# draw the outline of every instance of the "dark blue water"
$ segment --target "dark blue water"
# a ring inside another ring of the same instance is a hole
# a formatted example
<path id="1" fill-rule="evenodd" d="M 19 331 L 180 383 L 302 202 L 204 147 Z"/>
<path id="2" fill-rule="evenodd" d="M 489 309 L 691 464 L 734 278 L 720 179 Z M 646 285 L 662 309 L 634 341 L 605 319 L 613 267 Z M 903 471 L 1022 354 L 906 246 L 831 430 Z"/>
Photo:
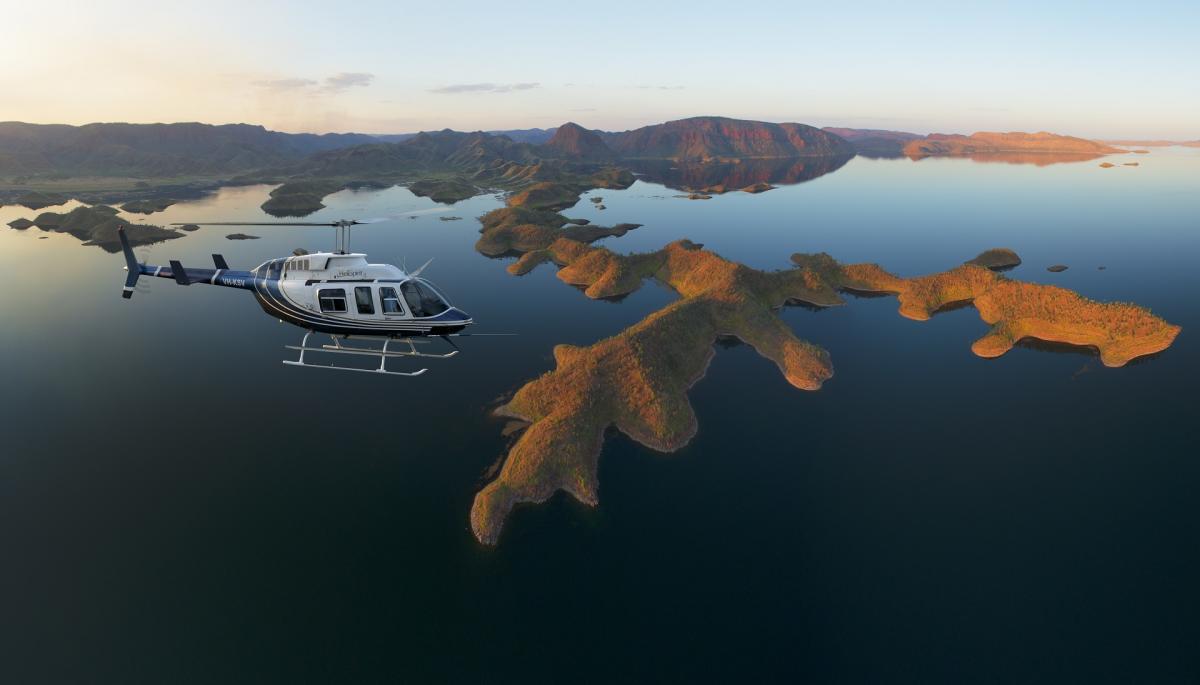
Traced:
<path id="1" fill-rule="evenodd" d="M 693 202 L 656 183 L 603 192 L 605 211 L 585 199 L 567 215 L 646 226 L 605 244 L 620 251 L 650 250 L 683 236 L 758 268 L 786 268 L 791 252 L 825 250 L 844 261 L 875 261 L 905 276 L 943 270 L 991 246 L 1011 246 L 1026 260 L 1011 276 L 1072 287 L 1093 298 L 1138 301 L 1185 329 L 1171 350 L 1121 369 L 1106 369 L 1088 354 L 1021 347 L 996 360 L 978 359 L 968 348 L 987 328 L 969 308 L 917 323 L 897 316 L 895 299 L 853 299 L 843 308 L 783 312 L 797 334 L 830 350 L 836 374 L 818 393 L 798 392 L 748 346 L 721 347 L 707 377 L 690 392 L 701 429 L 688 447 L 666 456 L 611 434 L 600 461 L 601 505 L 590 510 L 564 497 L 515 511 L 497 548 L 478 546 L 467 525 L 472 497 L 508 446 L 489 410 L 499 398 L 550 367 L 554 343 L 589 344 L 637 321 L 675 296 L 653 283 L 618 303 L 592 301 L 556 279 L 548 265 L 520 279 L 473 251 L 478 216 L 500 202 L 483 196 L 444 210 L 403 190 L 338 194 L 317 217 L 416 215 L 358 230 L 352 244 L 379 262 L 433 263 L 425 273 L 486 330 L 520 336 L 462 339 L 464 353 L 411 380 L 293 369 L 279 363 L 301 332 L 267 317 L 245 292 L 155 281 L 128 302 L 119 298 L 122 259 L 64 235 L 0 230 L 0 356 L 4 390 L 0 397 L 0 673 L 4 682 L 456 682 L 460 681 L 1193 682 L 1200 677 L 1196 617 L 1200 612 L 1200 483 L 1194 398 L 1200 371 L 1197 360 L 1200 157 L 1195 150 L 1156 150 L 1136 168 L 1099 169 L 1094 162 L 1043 167 L 950 160 L 854 160 L 830 174 L 758 195 L 735 193 Z M 333 241 L 324 229 L 246 229 L 263 239 L 235 243 L 210 228 L 138 251 L 152 261 L 204 265 L 220 251 L 235 269 Z M 147 218 L 150 223 L 257 218 L 268 188 L 233 189 Z M 36 212 L 4 206 L 0 223 Z"/>

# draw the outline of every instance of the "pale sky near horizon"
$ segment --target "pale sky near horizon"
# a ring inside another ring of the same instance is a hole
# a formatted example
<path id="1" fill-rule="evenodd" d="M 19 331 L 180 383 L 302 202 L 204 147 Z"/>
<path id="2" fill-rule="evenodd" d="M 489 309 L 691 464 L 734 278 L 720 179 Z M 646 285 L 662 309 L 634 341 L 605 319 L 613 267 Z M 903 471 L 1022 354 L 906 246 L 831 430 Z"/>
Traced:
<path id="1" fill-rule="evenodd" d="M 448 127 L 462 130 L 549 127 L 571 120 L 591 128 L 622 130 L 671 119 L 705 114 L 839 126 L 968 133 L 978 130 L 1045 130 L 1096 138 L 1140 137 L 1200 139 L 1200 2 L 1151 0 L 1143 2 L 776 2 L 523 2 L 229 2 L 3 0 L 6 33 L 0 44 L 0 120 L 79 124 L 97 121 L 255 123 L 283 131 L 395 133 Z"/>

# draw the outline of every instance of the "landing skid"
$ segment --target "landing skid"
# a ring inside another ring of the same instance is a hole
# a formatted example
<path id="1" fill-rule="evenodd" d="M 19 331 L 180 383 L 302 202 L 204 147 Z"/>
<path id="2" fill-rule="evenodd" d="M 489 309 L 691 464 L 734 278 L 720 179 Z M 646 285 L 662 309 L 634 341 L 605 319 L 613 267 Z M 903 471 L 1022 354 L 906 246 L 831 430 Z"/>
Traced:
<path id="1" fill-rule="evenodd" d="M 388 358 L 405 357 L 415 357 L 437 359 L 448 359 L 458 354 L 459 350 L 455 349 L 445 354 L 420 352 L 416 348 L 416 343 L 429 344 L 430 340 L 422 339 L 382 337 L 383 344 L 382 348 L 359 347 L 342 344 L 348 336 L 329 335 L 333 344 L 325 344 L 318 347 L 309 347 L 308 342 L 313 330 L 306 333 L 299 346 L 285 345 L 285 349 L 298 350 L 300 354 L 298 360 L 283 360 L 282 364 L 314 368 L 413 377 L 421 375 L 428 370 L 423 368 L 413 372 L 402 372 L 387 370 L 386 365 Z M 380 363 L 378 368 L 373 369 L 317 364 L 304 361 L 306 352 L 362 356 L 378 358 Z M 388 348 L 393 343 L 406 344 L 409 349 L 393 350 Z"/>

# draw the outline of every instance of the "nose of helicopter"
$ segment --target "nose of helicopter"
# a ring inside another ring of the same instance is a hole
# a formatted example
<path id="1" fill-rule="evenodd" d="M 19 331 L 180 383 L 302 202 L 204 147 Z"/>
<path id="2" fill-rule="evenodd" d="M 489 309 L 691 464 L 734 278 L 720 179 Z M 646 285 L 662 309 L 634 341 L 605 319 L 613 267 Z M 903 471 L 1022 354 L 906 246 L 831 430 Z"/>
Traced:
<path id="1" fill-rule="evenodd" d="M 470 325 L 473 321 L 471 316 L 464 311 L 456 307 L 451 307 L 447 314 L 450 318 L 457 319 L 461 325 Z"/>

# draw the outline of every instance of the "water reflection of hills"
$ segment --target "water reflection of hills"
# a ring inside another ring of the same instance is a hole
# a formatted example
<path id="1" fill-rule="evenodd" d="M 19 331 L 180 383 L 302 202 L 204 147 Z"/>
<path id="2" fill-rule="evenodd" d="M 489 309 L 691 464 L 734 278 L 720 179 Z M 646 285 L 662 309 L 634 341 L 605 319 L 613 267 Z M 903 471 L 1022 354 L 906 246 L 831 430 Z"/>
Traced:
<path id="1" fill-rule="evenodd" d="M 1102 154 L 1061 152 L 1010 151 L 1008 152 L 996 152 L 976 153 L 964 155 L 940 155 L 936 157 L 951 157 L 961 159 L 968 159 L 980 163 L 999 163 L 1025 165 L 1046 166 L 1063 163 L 1074 163 L 1091 161 L 1106 156 Z M 914 161 L 919 161 L 933 155 L 907 155 Z"/>
<path id="2" fill-rule="evenodd" d="M 846 164 L 853 156 L 826 156 L 822 157 L 759 159 L 747 159 L 707 162 L 677 162 L 673 160 L 630 160 L 624 164 L 646 181 L 658 183 L 674 189 L 696 192 L 718 193 L 739 190 L 760 184 L 789 185 L 809 181 L 837 170 Z"/>

